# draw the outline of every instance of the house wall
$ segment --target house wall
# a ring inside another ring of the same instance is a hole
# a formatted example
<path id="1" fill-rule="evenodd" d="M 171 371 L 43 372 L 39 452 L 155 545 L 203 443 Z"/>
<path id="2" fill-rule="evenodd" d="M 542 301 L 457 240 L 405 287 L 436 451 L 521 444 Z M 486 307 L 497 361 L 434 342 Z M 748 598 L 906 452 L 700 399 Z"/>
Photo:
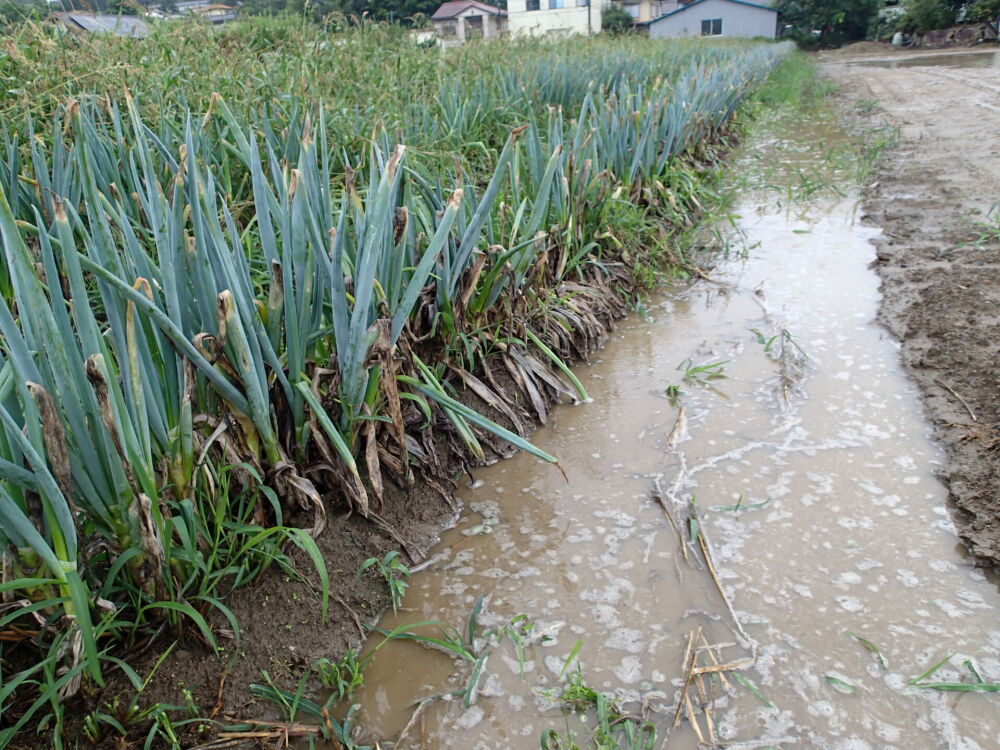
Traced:
<path id="1" fill-rule="evenodd" d="M 653 22 L 649 26 L 649 37 L 654 38 L 701 36 L 702 21 L 708 19 L 722 19 L 722 37 L 755 37 L 774 38 L 776 34 L 777 15 L 774 11 L 749 6 L 724 0 L 704 0 L 683 11 Z"/>
<path id="2" fill-rule="evenodd" d="M 459 18 L 463 19 L 462 27 L 463 41 L 472 37 L 470 30 L 465 24 L 465 20 L 474 16 L 479 16 L 482 18 L 483 38 L 496 38 L 499 34 L 499 30 L 497 22 L 498 17 L 474 8 L 469 8 L 459 14 Z"/>
<path id="3" fill-rule="evenodd" d="M 628 12 L 636 22 L 643 23 L 655 19 L 661 15 L 676 9 L 677 5 L 677 0 L 616 0 L 619 5 Z"/>
<path id="4" fill-rule="evenodd" d="M 412 41 L 417 44 L 424 44 L 433 40 L 435 41 L 438 39 L 439 33 L 436 29 L 416 29 L 409 32 L 409 36 Z"/>
<path id="5" fill-rule="evenodd" d="M 503 27 L 502 18 L 475 8 L 467 8 L 455 17 L 444 21 L 434 21 L 435 31 L 447 41 L 458 42 L 464 42 L 472 37 L 471 31 L 466 25 L 466 21 L 469 17 L 478 16 L 482 18 L 483 32 L 483 38 L 493 39 L 499 36 Z M 451 37 L 444 36 L 444 29 L 449 24 L 455 24 L 455 36 Z"/>
<path id="6" fill-rule="evenodd" d="M 434 21 L 433 24 L 436 34 L 445 41 L 461 42 L 460 34 L 464 33 L 463 24 L 457 19 L 448 19 L 441 21 Z"/>
<path id="7" fill-rule="evenodd" d="M 611 0 L 590 0 L 590 6 L 577 7 L 579 3 L 587 0 L 562 0 L 563 8 L 553 8 L 556 0 L 539 0 L 540 10 L 530 12 L 526 8 L 527 0 L 508 0 L 508 28 L 512 36 L 527 35 L 542 36 L 552 34 L 566 35 L 595 33 L 600 31 L 603 9 Z"/>

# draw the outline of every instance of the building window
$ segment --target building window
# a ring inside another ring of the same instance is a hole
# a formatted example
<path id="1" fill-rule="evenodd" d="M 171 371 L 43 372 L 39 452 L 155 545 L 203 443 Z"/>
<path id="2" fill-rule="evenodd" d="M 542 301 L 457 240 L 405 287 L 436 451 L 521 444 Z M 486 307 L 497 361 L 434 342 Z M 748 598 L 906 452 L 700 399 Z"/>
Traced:
<path id="1" fill-rule="evenodd" d="M 457 37 L 457 23 L 454 21 L 448 21 L 439 24 L 439 33 L 443 38 L 452 39 Z"/>
<path id="2" fill-rule="evenodd" d="M 526 0 L 526 11 L 538 11 L 540 8 L 540 0 Z"/>
<path id="3" fill-rule="evenodd" d="M 626 5 L 621 7 L 631 16 L 633 20 L 638 20 L 640 13 L 640 5 Z"/>
<path id="4" fill-rule="evenodd" d="M 588 7 L 590 3 L 589 0 L 576 0 L 576 7 Z"/>
<path id="5" fill-rule="evenodd" d="M 549 9 L 560 9 L 564 7 L 564 0 L 549 0 L 549 6 L 548 4 Z"/>
<path id="6" fill-rule="evenodd" d="M 707 19 L 702 20 L 701 31 L 702 36 L 718 36 L 722 35 L 722 19 Z"/>

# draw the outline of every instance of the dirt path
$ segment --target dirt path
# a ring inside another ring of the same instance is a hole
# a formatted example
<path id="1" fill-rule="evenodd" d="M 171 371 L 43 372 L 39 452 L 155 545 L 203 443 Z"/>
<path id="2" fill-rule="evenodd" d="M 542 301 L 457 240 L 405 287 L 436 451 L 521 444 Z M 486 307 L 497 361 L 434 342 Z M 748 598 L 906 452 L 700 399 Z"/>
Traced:
<path id="1" fill-rule="evenodd" d="M 983 563 L 1000 564 L 1000 245 L 997 226 L 990 240 L 974 225 L 993 207 L 993 225 L 1000 223 L 1000 68 L 880 67 L 841 60 L 823 65 L 855 112 L 875 126 L 881 120 L 898 129 L 898 146 L 889 152 L 865 195 L 867 216 L 885 232 L 877 250 L 877 268 L 884 284 L 880 319 L 901 342 L 903 361 L 924 394 L 926 410 L 948 455 L 942 473 L 954 501 L 959 534 Z"/>

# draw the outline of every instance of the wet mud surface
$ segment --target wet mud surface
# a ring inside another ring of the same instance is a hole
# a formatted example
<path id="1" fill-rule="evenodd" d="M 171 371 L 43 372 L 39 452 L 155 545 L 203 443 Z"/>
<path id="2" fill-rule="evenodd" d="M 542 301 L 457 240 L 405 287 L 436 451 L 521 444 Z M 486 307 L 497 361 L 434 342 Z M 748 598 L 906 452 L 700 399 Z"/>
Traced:
<path id="1" fill-rule="evenodd" d="M 976 68 L 1000 66 L 1000 50 L 995 44 L 987 43 L 971 46 L 957 46 L 941 49 L 929 49 L 894 47 L 886 43 L 862 42 L 840 48 L 822 51 L 816 54 L 818 62 L 892 68 L 907 67 L 945 66 L 955 68 L 971 67 Z"/>
<path id="2" fill-rule="evenodd" d="M 879 318 L 901 342 L 903 362 L 912 378 L 919 384 L 927 413 L 948 456 L 941 473 L 949 489 L 959 533 L 974 555 L 986 565 L 1000 565 L 1000 243 L 996 240 L 1000 218 L 1000 78 L 999 68 L 905 67 L 890 69 L 865 64 L 865 59 L 845 60 L 851 64 L 824 64 L 824 71 L 837 82 L 847 106 L 870 128 L 887 123 L 898 131 L 899 145 L 888 153 L 864 198 L 869 220 L 885 231 L 878 243 L 876 268 L 882 280 L 883 301 Z M 943 56 L 926 61 L 947 62 Z"/>
<path id="3" fill-rule="evenodd" d="M 274 706 L 251 695 L 250 684 L 266 682 L 265 671 L 276 686 L 293 691 L 317 658 L 340 659 L 346 650 L 361 643 L 369 626 L 390 603 L 384 582 L 371 575 L 354 575 L 364 560 L 401 547 L 392 534 L 359 517 L 331 514 L 325 532 L 316 541 L 327 565 L 332 588 L 328 615 L 322 618 L 318 579 L 309 558 L 293 547 L 287 551 L 303 580 L 275 566 L 257 581 L 232 593 L 225 601 L 241 627 L 238 639 L 222 616 L 213 615 L 211 621 L 223 653 L 214 656 L 194 637 L 184 638 L 166 655 L 163 641 L 155 641 L 145 654 L 140 648 L 132 663 L 141 676 L 151 675 L 150 683 L 139 699 L 141 707 L 159 702 L 183 707 L 190 698 L 200 710 L 198 714 L 227 725 L 249 720 L 279 720 Z M 438 539 L 441 528 L 453 523 L 455 511 L 440 495 L 424 486 L 407 493 L 395 489 L 387 492 L 381 516 L 418 556 Z M 215 734 L 211 722 L 199 721 L 180 730 L 180 747 L 191 748 L 209 742 Z M 113 675 L 111 685 L 92 699 L 96 705 L 133 692 L 123 677 Z M 250 748 L 272 746 L 273 736 L 259 739 L 250 738 L 225 747 Z M 309 695 L 319 690 L 317 680 L 308 683 Z"/>

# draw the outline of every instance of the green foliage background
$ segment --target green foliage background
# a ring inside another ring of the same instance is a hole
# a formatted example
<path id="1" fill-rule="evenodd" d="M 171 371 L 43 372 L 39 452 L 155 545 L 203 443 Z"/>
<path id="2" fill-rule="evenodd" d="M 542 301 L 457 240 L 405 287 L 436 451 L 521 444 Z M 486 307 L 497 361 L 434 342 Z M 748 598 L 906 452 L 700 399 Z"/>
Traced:
<path id="1" fill-rule="evenodd" d="M 792 26 L 799 38 L 806 39 L 810 37 L 813 31 L 820 31 L 822 42 L 830 44 L 865 39 L 871 21 L 880 7 L 880 0 L 780 0 L 777 5 L 782 23 Z"/>

